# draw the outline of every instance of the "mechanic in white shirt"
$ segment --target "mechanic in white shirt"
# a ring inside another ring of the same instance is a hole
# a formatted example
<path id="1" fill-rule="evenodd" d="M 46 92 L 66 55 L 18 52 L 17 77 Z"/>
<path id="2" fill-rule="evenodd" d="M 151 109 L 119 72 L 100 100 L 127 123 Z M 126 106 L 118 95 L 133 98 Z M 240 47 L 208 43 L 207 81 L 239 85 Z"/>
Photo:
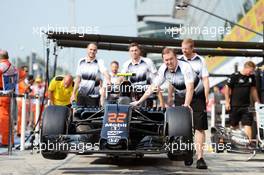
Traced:
<path id="1" fill-rule="evenodd" d="M 100 89 L 102 85 L 102 76 L 103 74 L 105 81 L 106 79 L 107 84 L 110 84 L 111 80 L 110 76 L 106 69 L 102 60 L 96 58 L 97 49 L 97 45 L 94 43 L 90 43 L 87 47 L 87 56 L 79 60 L 77 69 L 76 73 L 76 77 L 73 92 L 71 98 L 71 102 L 75 100 L 76 100 L 76 94 L 78 90 L 77 103 L 77 105 L 84 106 L 88 106 L 91 99 L 89 96 L 94 95 L 100 95 Z M 100 104 L 103 105 L 104 99 L 104 95 L 101 95 Z"/>
<path id="2" fill-rule="evenodd" d="M 192 99 L 194 88 L 194 76 L 193 71 L 191 67 L 187 62 L 179 60 L 177 60 L 175 50 L 170 48 L 164 48 L 162 52 L 163 62 L 163 63 L 159 69 L 158 74 L 154 81 L 141 98 L 137 101 L 130 103 L 135 106 L 140 104 L 145 101 L 148 97 L 162 85 L 165 81 L 166 80 L 175 87 L 175 89 L 180 96 L 185 97 L 184 103 L 181 105 L 189 107 Z"/>
<path id="3" fill-rule="evenodd" d="M 207 169 L 206 163 L 204 159 L 203 149 L 202 148 L 206 138 L 205 132 L 208 128 L 208 121 L 207 117 L 206 106 L 208 104 L 209 88 L 210 90 L 209 83 L 209 75 L 206 64 L 205 59 L 194 51 L 194 41 L 189 38 L 183 40 L 182 45 L 182 49 L 183 55 L 178 58 L 181 60 L 188 62 L 191 66 L 193 70 L 195 78 L 194 83 L 194 92 L 191 104 L 193 111 L 193 120 L 195 132 L 195 142 L 197 146 L 196 152 L 197 156 L 197 169 Z M 176 106 L 181 104 L 181 99 L 179 95 L 174 91 L 174 103 Z M 173 95 L 173 91 L 170 86 L 168 93 L 168 98 L 171 103 Z"/>
<path id="4" fill-rule="evenodd" d="M 153 80 L 157 75 L 157 70 L 152 60 L 148 58 L 144 57 L 141 56 L 141 52 L 140 45 L 136 43 L 131 43 L 129 46 L 129 51 L 131 59 L 128 60 L 123 64 L 121 73 L 135 73 L 135 76 L 133 76 L 129 77 L 129 81 L 131 82 L 133 86 L 138 87 L 146 86 L 151 84 Z M 160 107 L 164 108 L 165 107 L 161 91 L 160 92 L 160 88 L 157 92 L 160 104 Z M 141 90 L 142 94 L 147 90 L 145 89 Z M 141 97 L 142 95 L 138 96 Z"/>
<path id="5" fill-rule="evenodd" d="M 115 60 L 110 63 L 110 67 L 111 71 L 110 70 L 109 74 L 111 78 L 111 84 L 107 84 L 105 80 L 103 82 L 103 86 L 101 94 L 104 94 L 108 101 L 109 99 L 110 101 L 115 99 L 118 98 L 118 91 L 120 80 L 119 82 L 119 77 L 117 75 L 119 68 L 119 63 Z"/>

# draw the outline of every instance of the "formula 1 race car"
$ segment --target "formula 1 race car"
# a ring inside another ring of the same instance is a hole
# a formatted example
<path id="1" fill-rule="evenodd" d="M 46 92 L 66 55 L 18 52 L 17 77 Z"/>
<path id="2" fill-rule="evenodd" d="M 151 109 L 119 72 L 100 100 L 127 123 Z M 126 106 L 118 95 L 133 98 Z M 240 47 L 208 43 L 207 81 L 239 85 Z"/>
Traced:
<path id="1" fill-rule="evenodd" d="M 66 158 L 68 153 L 83 154 L 103 153 L 111 156 L 134 155 L 142 157 L 146 154 L 158 154 L 167 153 L 169 160 L 179 161 L 183 161 L 187 167 L 193 164 L 193 141 L 192 118 L 192 114 L 189 108 L 180 106 L 163 109 L 155 107 L 151 108 L 145 107 L 134 107 L 130 105 L 134 93 L 127 91 L 132 86 L 130 82 L 126 80 L 120 84 L 119 95 L 115 102 L 107 103 L 101 108 L 92 104 L 87 107 L 78 106 L 73 114 L 69 108 L 62 106 L 49 106 L 44 110 L 41 132 L 41 145 L 40 143 L 41 152 L 44 158 L 57 160 Z M 134 74 L 119 74 L 122 76 L 131 76 Z"/>

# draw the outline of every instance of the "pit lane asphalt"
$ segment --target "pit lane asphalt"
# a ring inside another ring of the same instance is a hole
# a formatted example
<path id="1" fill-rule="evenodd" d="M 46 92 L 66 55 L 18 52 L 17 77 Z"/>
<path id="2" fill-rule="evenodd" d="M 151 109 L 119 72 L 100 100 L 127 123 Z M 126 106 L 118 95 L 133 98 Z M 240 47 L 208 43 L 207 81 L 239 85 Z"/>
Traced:
<path id="1" fill-rule="evenodd" d="M 64 160 L 48 160 L 43 158 L 40 154 L 36 153 L 31 154 L 31 151 L 14 151 L 12 156 L 0 155 L 0 175 L 14 175 L 27 174 L 31 175 L 40 174 L 110 174 L 202 174 L 225 174 L 234 175 L 243 174 L 247 175 L 252 174 L 256 175 L 264 173 L 264 154 L 262 153 L 256 155 L 252 160 L 248 161 L 247 160 L 250 155 L 248 154 L 220 153 L 219 154 L 208 151 L 205 153 L 206 161 L 209 167 L 207 170 L 200 170 L 195 168 L 196 160 L 191 167 L 186 167 L 183 162 L 171 161 L 167 158 L 165 154 L 161 155 L 147 155 L 143 158 L 127 157 L 122 157 L 118 159 L 112 159 L 102 154 L 86 155 L 75 155 L 71 154 Z"/>
<path id="2" fill-rule="evenodd" d="M 112 159 L 103 154 L 85 155 L 79 155 L 69 154 L 65 160 L 52 160 L 44 159 L 41 154 L 27 150 L 25 151 L 14 150 L 11 156 L 6 155 L 6 149 L 0 148 L 0 175 L 34 175 L 41 174 L 39 175 L 76 174 L 170 174 L 197 175 L 241 175 L 264 175 L 264 153 L 259 153 L 251 160 L 247 161 L 251 154 L 226 153 L 228 152 L 220 153 L 215 153 L 209 148 L 205 153 L 205 159 L 208 166 L 208 170 L 202 170 L 196 169 L 196 158 L 194 158 L 194 162 L 192 166 L 186 167 L 182 161 L 170 161 L 165 154 L 151 155 L 145 155 L 144 158 L 126 157 L 121 157 L 118 159 Z M 207 139 L 207 145 L 210 145 L 210 129 L 208 129 L 206 133 Z"/>

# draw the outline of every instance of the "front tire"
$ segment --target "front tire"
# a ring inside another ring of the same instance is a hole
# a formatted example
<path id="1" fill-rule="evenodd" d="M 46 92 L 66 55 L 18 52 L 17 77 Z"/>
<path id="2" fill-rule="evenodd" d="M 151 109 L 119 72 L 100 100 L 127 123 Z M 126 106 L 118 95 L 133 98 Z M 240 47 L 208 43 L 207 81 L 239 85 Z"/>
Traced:
<path id="1" fill-rule="evenodd" d="M 177 107 L 168 108 L 166 111 L 165 116 L 166 118 L 166 122 L 165 126 L 167 126 L 166 131 L 166 135 L 167 135 L 169 139 L 170 149 L 167 155 L 170 160 L 175 161 L 181 161 L 183 160 L 186 166 L 190 166 L 193 162 L 193 144 L 192 119 L 192 114 L 189 108 L 181 106 L 177 106 Z M 186 146 L 184 150 L 179 149 L 182 145 L 182 144 Z M 173 150 L 175 145 L 176 146 L 177 146 L 176 152 Z"/>
<path id="2" fill-rule="evenodd" d="M 44 111 L 42 123 L 41 132 L 41 143 L 45 145 L 45 147 L 41 152 L 42 156 L 47 159 L 57 160 L 61 160 L 66 158 L 67 157 L 67 153 L 65 153 L 57 151 L 49 151 L 47 147 L 49 142 L 52 143 L 44 137 L 46 136 L 50 136 L 55 135 L 66 134 L 67 124 L 67 120 L 70 115 L 70 110 L 68 107 L 62 106 L 52 106 L 52 105 L 47 107 Z"/>

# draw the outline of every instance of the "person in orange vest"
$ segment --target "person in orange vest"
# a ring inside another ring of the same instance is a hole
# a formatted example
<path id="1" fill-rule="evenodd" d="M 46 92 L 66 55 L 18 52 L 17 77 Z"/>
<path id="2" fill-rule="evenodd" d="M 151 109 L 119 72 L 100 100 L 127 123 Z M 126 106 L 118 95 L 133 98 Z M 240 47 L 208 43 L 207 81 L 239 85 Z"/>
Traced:
<path id="1" fill-rule="evenodd" d="M 1 145 L 2 146 L 7 146 L 8 144 L 9 126 L 10 106 L 10 97 L 6 96 L 1 96 L 0 99 L 0 135 L 2 136 Z M 0 87 L 1 91 L 5 90 L 9 90 L 8 86 L 11 79 L 9 79 L 10 75 L 17 75 L 17 71 L 15 67 L 10 63 L 8 59 L 9 59 L 8 52 L 5 50 L 0 50 Z M 14 143 L 13 137 L 12 139 L 12 143 Z"/>
<path id="2" fill-rule="evenodd" d="M 18 89 L 18 93 L 20 94 L 29 93 L 30 91 L 30 86 L 27 82 L 26 84 L 26 79 L 28 75 L 28 68 L 25 66 L 21 66 L 23 67 L 19 68 L 19 78 Z"/>
<path id="3" fill-rule="evenodd" d="M 19 95 L 29 94 L 32 90 L 31 91 L 31 87 L 34 81 L 33 76 L 29 75 L 28 77 L 27 74 L 27 69 L 25 68 L 21 68 L 19 72 L 19 76 L 18 91 Z M 24 97 L 19 97 L 17 101 L 18 109 L 17 127 L 17 134 L 19 137 L 21 133 L 21 129 L 22 105 L 22 98 Z M 27 101 L 26 107 L 28 112 L 29 106 L 29 102 Z"/>

